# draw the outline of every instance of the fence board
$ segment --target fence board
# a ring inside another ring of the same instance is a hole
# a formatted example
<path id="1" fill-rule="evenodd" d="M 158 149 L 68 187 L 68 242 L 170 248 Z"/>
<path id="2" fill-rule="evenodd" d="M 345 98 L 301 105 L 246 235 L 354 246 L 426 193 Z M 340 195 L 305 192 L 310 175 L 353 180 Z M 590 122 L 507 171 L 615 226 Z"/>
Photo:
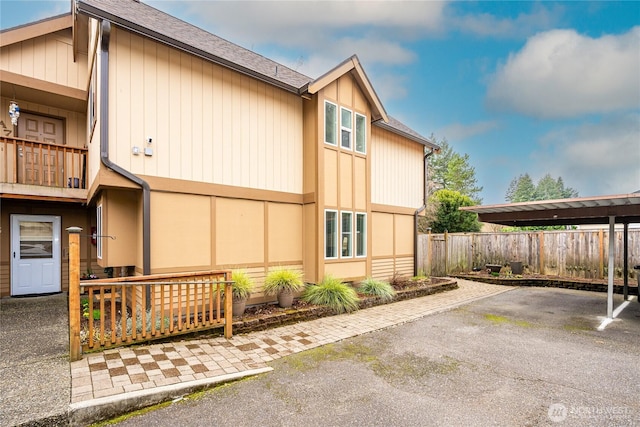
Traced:
<path id="1" fill-rule="evenodd" d="M 607 276 L 608 242 L 608 231 L 594 230 L 562 230 L 538 232 L 427 234 L 418 236 L 418 268 L 432 276 L 444 276 L 448 274 L 467 272 L 475 268 L 483 268 L 487 264 L 507 265 L 512 261 L 520 261 L 529 273 L 581 278 L 603 278 Z M 628 235 L 629 278 L 634 278 L 636 273 L 631 267 L 640 264 L 640 229 L 630 229 Z M 623 274 L 623 231 L 615 231 L 615 277 L 621 278 Z"/>

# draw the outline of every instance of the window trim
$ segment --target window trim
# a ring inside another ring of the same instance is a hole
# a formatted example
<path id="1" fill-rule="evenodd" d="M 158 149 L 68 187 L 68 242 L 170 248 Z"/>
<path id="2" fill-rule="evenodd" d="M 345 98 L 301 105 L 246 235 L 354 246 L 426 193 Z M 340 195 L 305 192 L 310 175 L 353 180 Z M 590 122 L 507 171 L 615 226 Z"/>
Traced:
<path id="1" fill-rule="evenodd" d="M 356 134 L 355 140 L 353 145 L 355 153 L 356 152 L 362 154 L 366 154 L 367 142 L 367 122 L 366 115 L 361 114 L 356 112 L 355 115 L 355 136 Z M 364 142 L 364 150 L 358 150 L 357 145 L 357 137 L 359 134 L 357 130 L 358 129 L 357 125 L 358 119 L 360 116 L 363 120 L 364 124 L 364 131 L 363 129 L 364 135 L 363 134 Z"/>
<path id="2" fill-rule="evenodd" d="M 340 148 L 346 150 L 353 151 L 353 131 L 354 131 L 353 127 L 354 122 L 353 121 L 353 111 L 347 108 L 340 106 L 340 132 L 339 134 Z M 352 127 L 348 128 L 343 125 L 342 115 L 343 111 L 347 111 L 351 117 L 351 126 Z M 342 131 L 349 131 L 349 146 L 345 147 L 342 142 Z"/>
<path id="3" fill-rule="evenodd" d="M 333 146 L 338 146 L 338 134 L 337 136 L 339 126 L 338 115 L 339 109 L 338 105 L 328 100 L 324 100 L 324 143 Z M 327 105 L 331 105 L 335 108 L 334 121 L 334 136 L 333 134 L 334 143 L 328 141 L 327 134 L 328 136 L 327 129 Z"/>
<path id="4" fill-rule="evenodd" d="M 102 243 L 103 239 L 101 237 L 103 234 L 103 205 L 99 204 L 96 208 L 96 255 L 98 259 L 103 259 L 103 248 Z"/>
<path id="5" fill-rule="evenodd" d="M 330 209 L 325 209 L 324 214 L 324 259 L 331 260 L 338 259 L 340 253 L 338 243 L 339 243 L 340 227 L 338 210 Z M 331 257 L 327 256 L 327 217 L 329 213 L 335 214 L 336 227 L 335 232 L 335 236 L 332 243 L 335 250 L 335 256 Z"/>
<path id="6" fill-rule="evenodd" d="M 355 212 L 355 231 L 356 235 L 354 240 L 355 244 L 355 258 L 366 258 L 367 256 L 367 212 Z M 361 254 L 358 253 L 358 235 L 362 233 L 363 239 L 363 253 Z M 364 217 L 364 231 L 358 230 L 358 217 Z"/>
<path id="7" fill-rule="evenodd" d="M 340 254 L 340 258 L 353 258 L 353 252 L 354 247 L 353 242 L 353 224 L 354 216 L 352 211 L 340 211 L 340 238 L 339 242 Z M 350 230 L 347 232 L 349 236 L 345 236 L 345 231 L 343 230 L 344 218 L 343 220 L 344 215 L 349 215 Z M 348 254 L 344 256 L 344 242 L 345 237 L 348 237 L 347 244 Z"/>

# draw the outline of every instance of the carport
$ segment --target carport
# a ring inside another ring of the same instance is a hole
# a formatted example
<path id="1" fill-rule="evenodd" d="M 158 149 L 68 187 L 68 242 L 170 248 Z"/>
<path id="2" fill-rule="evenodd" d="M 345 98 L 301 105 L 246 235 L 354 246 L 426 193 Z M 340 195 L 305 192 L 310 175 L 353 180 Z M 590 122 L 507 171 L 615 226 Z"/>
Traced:
<path id="1" fill-rule="evenodd" d="M 628 228 L 630 223 L 640 223 L 640 191 L 630 194 L 537 201 L 481 206 L 463 207 L 459 209 L 477 213 L 480 221 L 508 226 L 553 226 L 562 225 L 609 224 L 609 236 L 607 317 L 610 321 L 614 317 L 613 302 L 615 243 L 614 238 L 615 224 L 623 224 L 623 254 L 624 300 L 628 302 Z"/>

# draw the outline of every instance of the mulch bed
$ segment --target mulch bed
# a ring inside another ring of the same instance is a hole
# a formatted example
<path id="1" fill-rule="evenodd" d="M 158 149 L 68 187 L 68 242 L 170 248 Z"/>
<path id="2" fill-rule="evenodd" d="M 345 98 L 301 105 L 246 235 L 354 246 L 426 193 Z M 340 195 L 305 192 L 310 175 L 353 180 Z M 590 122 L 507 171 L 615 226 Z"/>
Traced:
<path id="1" fill-rule="evenodd" d="M 234 318 L 233 327 L 234 334 L 251 332 L 334 315 L 329 308 L 313 305 L 296 298 L 291 308 L 281 308 L 276 303 L 255 305 L 247 307 L 243 316 Z M 458 287 L 455 280 L 440 278 L 427 278 L 418 280 L 410 279 L 401 279 L 395 278 L 391 284 L 397 293 L 392 302 L 415 298 L 454 289 Z M 359 294 L 360 300 L 360 308 L 366 308 L 389 303 L 376 297 Z M 105 308 L 104 317 L 106 329 L 110 329 L 112 314 L 111 301 L 105 301 Z M 122 313 L 121 304 L 118 300 L 115 304 L 114 314 L 118 323 L 122 321 Z M 204 332 L 198 332 L 198 336 L 213 336 L 222 334 L 222 327 Z M 89 316 L 81 318 L 81 329 L 87 331 L 89 324 Z M 95 319 L 93 328 L 100 329 L 100 319 Z M 94 302 L 94 309 L 99 308 L 99 302 Z M 126 313 L 131 314 L 128 307 Z"/>

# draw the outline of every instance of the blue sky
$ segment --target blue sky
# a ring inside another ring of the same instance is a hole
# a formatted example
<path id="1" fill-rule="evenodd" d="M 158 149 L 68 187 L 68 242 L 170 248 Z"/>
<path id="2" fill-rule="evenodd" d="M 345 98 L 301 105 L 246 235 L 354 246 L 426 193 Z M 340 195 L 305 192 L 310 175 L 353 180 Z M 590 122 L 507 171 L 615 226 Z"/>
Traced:
<path id="1" fill-rule="evenodd" d="M 447 139 L 456 152 L 468 153 L 477 175 L 484 204 L 502 203 L 511 179 L 527 172 L 536 181 L 549 172 L 585 197 L 640 191 L 640 2 L 552 2 L 505 1 L 501 2 L 370 2 L 176 1 L 146 0 L 150 5 L 316 78 L 354 53 L 358 55 L 388 113 L 422 134 Z M 1 25 L 3 29 L 70 10 L 70 1 L 4 1 L 0 2 Z"/>

